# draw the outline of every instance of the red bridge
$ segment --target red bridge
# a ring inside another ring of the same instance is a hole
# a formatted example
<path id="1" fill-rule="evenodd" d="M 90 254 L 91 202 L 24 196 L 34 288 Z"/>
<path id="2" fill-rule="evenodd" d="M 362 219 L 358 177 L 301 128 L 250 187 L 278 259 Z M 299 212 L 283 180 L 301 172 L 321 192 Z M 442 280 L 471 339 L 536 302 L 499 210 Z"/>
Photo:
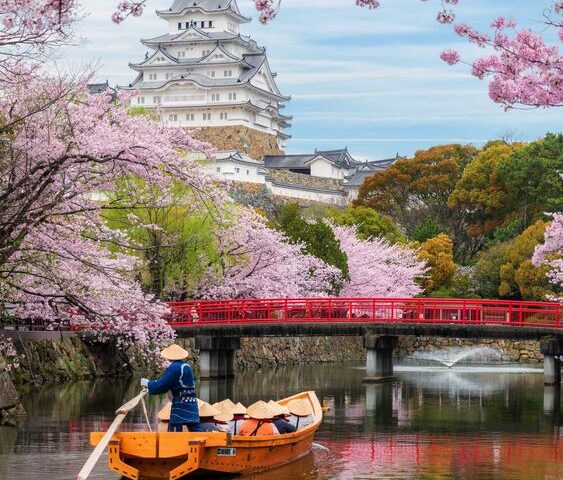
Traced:
<path id="1" fill-rule="evenodd" d="M 563 306 L 557 303 L 491 300 L 414 298 L 406 299 L 382 298 L 303 298 L 295 299 L 274 299 L 211 300 L 176 302 L 169 303 L 170 308 L 169 323 L 175 328 L 183 327 L 202 328 L 216 326 L 284 324 L 314 324 L 321 323 L 344 324 L 362 324 L 366 326 L 378 324 L 394 324 L 399 323 L 433 325 L 437 324 L 509 327 L 515 331 L 519 328 L 535 328 L 544 331 L 558 330 L 563 327 Z"/>
<path id="2" fill-rule="evenodd" d="M 414 298 L 408 299 L 380 298 L 311 298 L 285 299 L 255 299 L 171 302 L 167 319 L 179 336 L 196 338 L 196 345 L 200 351 L 200 365 L 202 376 L 219 376 L 232 374 L 233 353 L 239 346 L 240 337 L 273 336 L 363 336 L 367 355 L 366 367 L 368 378 L 383 378 L 392 376 L 392 353 L 399 335 L 452 337 L 457 338 L 495 338 L 540 340 L 540 349 L 544 355 L 545 381 L 549 384 L 560 383 L 560 357 L 563 353 L 563 306 L 557 303 L 491 300 Z"/>

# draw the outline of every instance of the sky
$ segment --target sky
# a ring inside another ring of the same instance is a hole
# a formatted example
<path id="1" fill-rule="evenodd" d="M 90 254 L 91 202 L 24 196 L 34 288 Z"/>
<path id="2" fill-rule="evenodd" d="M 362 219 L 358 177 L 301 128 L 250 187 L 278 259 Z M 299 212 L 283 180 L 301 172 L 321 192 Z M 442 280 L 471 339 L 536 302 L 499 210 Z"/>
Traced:
<path id="1" fill-rule="evenodd" d="M 282 92 L 292 96 L 283 113 L 293 115 L 286 152 L 293 153 L 347 147 L 356 158 L 378 159 L 401 155 L 412 156 L 416 150 L 447 143 L 472 143 L 478 146 L 491 139 L 507 135 L 516 140 L 535 140 L 549 131 L 562 131 L 563 117 L 561 109 L 505 111 L 488 98 L 486 82 L 472 77 L 465 65 L 448 66 L 439 59 L 440 51 L 454 47 L 467 59 L 474 58 L 478 50 L 455 35 L 450 26 L 442 26 L 434 19 L 440 3 L 436 0 L 381 0 L 382 8 L 371 10 L 356 7 L 353 0 L 283 0 L 281 11 L 275 20 L 265 26 L 258 23 L 252 0 L 237 0 L 241 11 L 254 19 L 251 23 L 241 26 L 241 33 L 250 36 L 267 49 L 270 66 L 278 74 L 277 81 Z M 136 76 L 127 63 L 142 60 L 147 49 L 138 40 L 166 33 L 166 23 L 155 15 L 154 10 L 168 8 L 173 0 L 150 0 L 144 15 L 139 18 L 130 18 L 120 25 L 114 25 L 109 18 L 119 0 L 82 0 L 83 19 L 77 24 L 77 45 L 63 50 L 59 60 L 65 69 L 77 69 L 94 64 L 98 81 L 108 79 L 111 85 L 129 83 Z M 458 21 L 484 27 L 500 15 L 514 19 L 521 25 L 542 30 L 542 10 L 550 5 L 550 0 L 462 0 L 456 9 Z"/>

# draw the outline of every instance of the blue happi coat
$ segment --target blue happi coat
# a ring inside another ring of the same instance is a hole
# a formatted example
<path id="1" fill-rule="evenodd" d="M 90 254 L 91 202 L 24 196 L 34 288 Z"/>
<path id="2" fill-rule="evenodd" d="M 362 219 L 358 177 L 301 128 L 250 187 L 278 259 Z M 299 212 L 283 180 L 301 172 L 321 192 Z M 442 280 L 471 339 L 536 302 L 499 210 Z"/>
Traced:
<path id="1" fill-rule="evenodd" d="M 195 382 L 192 370 L 188 363 L 181 361 L 173 361 L 164 373 L 159 379 L 148 382 L 148 390 L 151 395 L 156 395 L 165 393 L 170 390 L 173 396 L 170 420 L 170 424 L 199 423 L 199 414 L 195 386 Z"/>

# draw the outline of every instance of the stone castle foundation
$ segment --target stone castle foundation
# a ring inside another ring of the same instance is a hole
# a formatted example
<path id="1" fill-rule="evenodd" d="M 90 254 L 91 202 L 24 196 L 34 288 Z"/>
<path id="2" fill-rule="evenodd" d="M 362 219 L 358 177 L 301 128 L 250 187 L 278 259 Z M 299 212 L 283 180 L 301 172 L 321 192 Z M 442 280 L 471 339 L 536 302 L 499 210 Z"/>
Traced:
<path id="1" fill-rule="evenodd" d="M 283 150 L 279 146 L 275 135 L 269 134 L 240 125 L 235 126 L 203 127 L 194 131 L 194 136 L 199 140 L 207 142 L 214 146 L 218 150 L 235 150 L 240 153 L 244 153 L 253 158 L 261 161 L 265 155 L 283 154 Z"/>

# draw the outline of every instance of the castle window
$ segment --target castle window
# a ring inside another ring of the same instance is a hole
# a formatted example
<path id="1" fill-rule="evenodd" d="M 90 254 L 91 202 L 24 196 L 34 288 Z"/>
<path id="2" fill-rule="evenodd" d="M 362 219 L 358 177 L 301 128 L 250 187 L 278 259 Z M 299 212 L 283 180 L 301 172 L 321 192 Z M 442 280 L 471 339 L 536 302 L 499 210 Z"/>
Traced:
<path id="1" fill-rule="evenodd" d="M 213 24 L 213 23 L 212 21 L 208 21 L 208 28 L 212 28 Z"/>
<path id="2" fill-rule="evenodd" d="M 150 80 L 156 80 L 157 78 L 157 74 L 155 73 L 149 73 L 148 77 L 150 82 Z"/>
<path id="3" fill-rule="evenodd" d="M 211 113 L 203 113 L 203 120 L 209 120 L 207 121 L 211 120 Z"/>
<path id="4" fill-rule="evenodd" d="M 234 99 L 235 101 L 237 96 L 236 93 L 229 93 L 229 100 L 233 101 Z"/>
<path id="5" fill-rule="evenodd" d="M 178 119 L 177 114 L 170 114 L 169 117 L 169 121 L 171 121 L 176 122 Z"/>
<path id="6" fill-rule="evenodd" d="M 145 97 L 137 97 L 137 103 L 140 104 L 144 104 L 145 102 Z"/>
<path id="7" fill-rule="evenodd" d="M 161 98 L 160 96 L 157 96 L 153 97 L 153 103 L 156 104 L 160 104 L 161 102 Z"/>
<path id="8" fill-rule="evenodd" d="M 233 73 L 232 70 L 224 70 L 224 77 L 231 77 Z"/>
<path id="9" fill-rule="evenodd" d="M 190 25 L 189 22 L 185 22 L 185 28 L 188 29 Z"/>
<path id="10" fill-rule="evenodd" d="M 200 23 L 201 28 L 205 28 L 205 23 L 206 22 L 202 21 Z"/>
<path id="11" fill-rule="evenodd" d="M 221 167 L 219 166 L 217 167 L 216 168 L 216 172 L 219 173 L 221 172 Z"/>
<path id="12" fill-rule="evenodd" d="M 215 76 L 215 71 L 211 71 L 210 73 L 210 77 L 214 78 Z"/>
<path id="13" fill-rule="evenodd" d="M 179 57 L 184 57 L 186 56 L 186 52 L 184 51 L 179 51 L 178 54 Z"/>
<path id="14" fill-rule="evenodd" d="M 178 22 L 178 30 L 181 30 L 182 28 L 182 23 L 180 22 Z"/>
<path id="15" fill-rule="evenodd" d="M 220 99 L 220 94 L 216 93 L 213 93 L 212 96 L 212 101 L 219 101 Z"/>
<path id="16" fill-rule="evenodd" d="M 240 173 L 240 168 L 238 167 L 235 168 L 236 173 Z"/>
<path id="17" fill-rule="evenodd" d="M 186 121 L 194 121 L 194 114 L 192 113 L 190 114 L 186 114 Z"/>
<path id="18" fill-rule="evenodd" d="M 220 115 L 220 119 L 222 120 L 226 120 L 227 118 L 227 112 L 221 112 Z"/>
<path id="19" fill-rule="evenodd" d="M 250 175 L 250 169 L 249 171 L 247 168 L 246 173 L 247 176 Z"/>

